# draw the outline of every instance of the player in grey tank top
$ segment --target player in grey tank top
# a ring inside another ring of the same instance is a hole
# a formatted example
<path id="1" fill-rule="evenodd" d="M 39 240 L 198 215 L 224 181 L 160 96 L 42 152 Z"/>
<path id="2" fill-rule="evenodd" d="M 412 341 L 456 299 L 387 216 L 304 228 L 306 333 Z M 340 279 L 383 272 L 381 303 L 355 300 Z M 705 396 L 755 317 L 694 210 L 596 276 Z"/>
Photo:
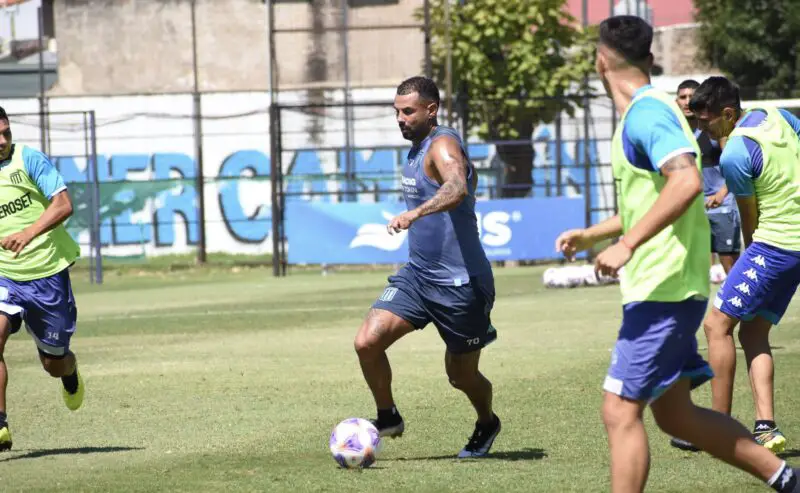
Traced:
<path id="1" fill-rule="evenodd" d="M 402 172 L 403 193 L 409 210 L 393 218 L 387 227 L 391 235 L 408 230 L 409 262 L 389 279 L 389 284 L 373 305 L 356 336 L 355 345 L 364 377 L 373 395 L 377 409 L 377 418 L 373 421 L 382 436 L 401 436 L 406 426 L 395 404 L 391 390 L 391 370 L 385 350 L 398 339 L 431 323 L 435 326 L 446 345 L 445 359 L 447 376 L 452 386 L 466 394 L 476 411 L 477 419 L 472 437 L 459 453 L 458 457 L 479 457 L 487 454 L 501 428 L 500 420 L 492 410 L 492 384 L 479 372 L 478 363 L 482 348 L 496 339 L 497 334 L 490 320 L 495 294 L 492 270 L 481 244 L 475 211 L 475 194 L 476 174 L 459 136 L 453 129 L 439 126 L 436 118 L 439 105 L 439 93 L 434 81 L 423 77 L 413 77 L 400 84 L 394 104 L 400 131 L 413 144 Z"/>

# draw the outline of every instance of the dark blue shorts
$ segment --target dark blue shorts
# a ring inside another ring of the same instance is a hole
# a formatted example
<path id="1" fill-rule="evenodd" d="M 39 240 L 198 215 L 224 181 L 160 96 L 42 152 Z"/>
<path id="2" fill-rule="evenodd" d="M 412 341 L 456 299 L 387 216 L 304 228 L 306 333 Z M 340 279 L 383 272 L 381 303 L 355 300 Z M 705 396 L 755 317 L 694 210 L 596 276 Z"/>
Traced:
<path id="1" fill-rule="evenodd" d="M 741 249 L 741 229 L 738 209 L 726 208 L 717 212 L 711 212 L 707 214 L 711 232 L 711 245 L 713 253 L 726 254 L 739 253 Z"/>
<path id="2" fill-rule="evenodd" d="M 739 320 L 748 321 L 758 315 L 774 324 L 778 324 L 794 295 L 800 282 L 800 252 L 785 250 L 759 242 L 753 242 L 736 262 L 716 295 L 714 306 L 724 313 Z"/>
<path id="3" fill-rule="evenodd" d="M 654 401 L 681 378 L 691 378 L 693 388 L 711 379 L 713 374 L 709 366 L 698 352 L 696 333 L 702 322 L 708 302 L 704 299 L 690 299 L 680 302 L 634 302 L 623 306 L 623 319 L 617 342 L 613 351 L 611 364 L 604 383 L 604 390 L 629 399 L 641 401 Z"/>
<path id="4" fill-rule="evenodd" d="M 0 312 L 9 316 L 12 324 L 11 332 L 16 333 L 20 328 L 23 320 L 40 352 L 52 357 L 62 357 L 68 354 L 70 339 L 76 328 L 77 311 L 71 287 L 68 268 L 56 274 L 45 278 L 28 281 L 16 281 L 0 277 Z"/>
<path id="5" fill-rule="evenodd" d="M 371 307 L 388 311 L 411 323 L 416 329 L 421 329 L 431 322 L 435 325 L 449 352 L 456 354 L 466 353 L 481 349 L 497 338 L 497 333 L 491 323 L 490 316 L 495 297 L 494 281 L 491 273 L 484 276 L 470 278 L 470 282 L 461 286 L 443 285 L 437 284 L 421 279 L 406 265 L 394 275 L 388 278 L 389 284 Z"/>

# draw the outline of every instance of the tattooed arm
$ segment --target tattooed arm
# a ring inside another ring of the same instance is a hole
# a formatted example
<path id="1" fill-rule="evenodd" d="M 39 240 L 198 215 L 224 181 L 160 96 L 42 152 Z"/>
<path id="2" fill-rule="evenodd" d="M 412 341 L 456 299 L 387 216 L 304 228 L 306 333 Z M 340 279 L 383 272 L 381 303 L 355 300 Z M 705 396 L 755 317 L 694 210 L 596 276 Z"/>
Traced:
<path id="1" fill-rule="evenodd" d="M 661 172 L 666 178 L 666 183 L 661 191 L 657 200 L 649 210 L 624 236 L 625 245 L 634 250 L 657 234 L 676 220 L 683 214 L 702 191 L 702 178 L 698 169 L 693 155 L 686 153 L 674 157 L 661 166 Z"/>
<path id="2" fill-rule="evenodd" d="M 454 209 L 468 196 L 467 177 L 467 163 L 460 146 L 453 137 L 444 136 L 437 139 L 432 143 L 423 165 L 428 176 L 440 184 L 440 188 L 434 196 L 416 208 L 395 217 L 389 222 L 388 229 L 390 233 L 396 233 L 409 228 L 412 223 L 421 217 L 436 213 Z"/>
<path id="3" fill-rule="evenodd" d="M 457 207 L 468 194 L 467 181 L 467 164 L 459 143 L 452 137 L 441 137 L 431 144 L 428 156 L 431 166 L 426 166 L 426 172 L 429 168 L 433 179 L 440 184 L 440 188 L 433 197 L 416 208 L 417 217 L 422 217 L 434 213 L 451 210 Z"/>

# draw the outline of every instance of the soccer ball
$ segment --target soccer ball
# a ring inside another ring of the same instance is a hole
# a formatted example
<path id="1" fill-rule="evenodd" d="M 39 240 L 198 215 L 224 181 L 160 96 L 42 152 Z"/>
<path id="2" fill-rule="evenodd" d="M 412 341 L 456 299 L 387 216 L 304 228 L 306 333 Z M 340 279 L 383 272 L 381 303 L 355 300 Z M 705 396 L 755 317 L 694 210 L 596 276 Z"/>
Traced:
<path id="1" fill-rule="evenodd" d="M 339 423 L 334 429 L 330 437 L 329 443 L 330 451 L 335 461 L 343 468 L 365 468 L 371 466 L 375 461 L 381 446 L 381 441 L 377 428 L 370 422 L 361 418 L 349 418 Z"/>

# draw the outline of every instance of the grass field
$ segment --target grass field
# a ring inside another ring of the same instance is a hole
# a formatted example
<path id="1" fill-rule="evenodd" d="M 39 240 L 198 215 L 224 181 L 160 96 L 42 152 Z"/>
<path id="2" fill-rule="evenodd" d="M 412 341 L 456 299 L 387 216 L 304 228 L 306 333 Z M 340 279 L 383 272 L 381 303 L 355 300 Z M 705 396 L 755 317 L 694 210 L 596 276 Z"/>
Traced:
<path id="1" fill-rule="evenodd" d="M 497 269 L 497 304 L 493 317 L 500 336 L 482 357 L 482 370 L 494 382 L 496 410 L 505 425 L 488 460 L 453 460 L 473 429 L 474 415 L 465 397 L 449 387 L 443 368 L 443 345 L 432 327 L 409 336 L 390 349 L 396 399 L 408 425 L 403 438 L 389 442 L 375 467 L 362 472 L 339 470 L 327 451 L 328 434 L 337 422 L 350 416 L 372 417 L 375 411 L 352 347 L 353 336 L 370 303 L 379 294 L 388 272 L 340 273 L 324 277 L 306 271 L 281 280 L 272 280 L 268 268 L 232 270 L 228 268 L 112 275 L 102 287 L 89 285 L 76 272 L 74 281 L 79 310 L 79 330 L 73 341 L 88 388 L 84 408 L 72 414 L 61 403 L 60 384 L 41 371 L 32 341 L 25 333 L 14 336 L 5 351 L 10 370 L 9 412 L 15 450 L 0 456 L 1 491 L 192 492 L 242 491 L 545 492 L 609 490 L 607 448 L 599 412 L 601 385 L 619 321 L 618 287 L 546 291 L 541 285 L 541 268 Z M 648 491 L 768 491 L 759 482 L 707 457 L 672 450 L 647 416 L 654 459 Z M 774 340 L 778 374 L 776 393 L 779 423 L 789 437 L 789 463 L 800 464 L 800 393 L 797 389 L 800 366 L 800 300 L 796 299 Z M 752 426 L 752 405 L 741 353 L 734 413 Z M 696 392 L 697 401 L 708 403 L 710 391 L 707 386 Z"/>

